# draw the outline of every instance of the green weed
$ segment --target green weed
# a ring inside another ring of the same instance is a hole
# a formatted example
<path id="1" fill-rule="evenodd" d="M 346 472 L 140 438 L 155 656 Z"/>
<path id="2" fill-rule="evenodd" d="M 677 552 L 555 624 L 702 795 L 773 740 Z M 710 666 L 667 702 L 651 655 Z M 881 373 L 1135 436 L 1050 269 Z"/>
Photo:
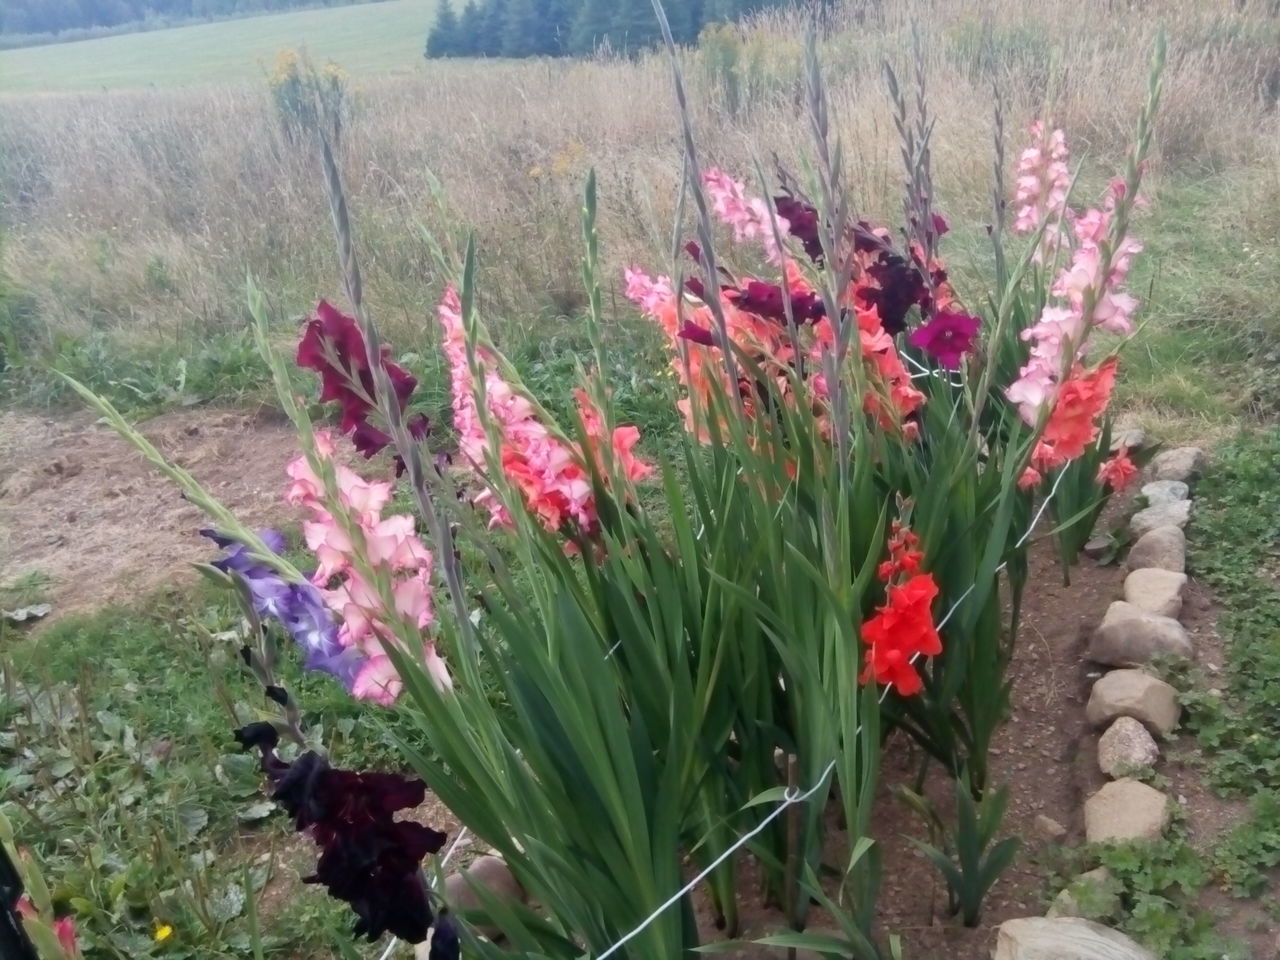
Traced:
<path id="1" fill-rule="evenodd" d="M 32 570 L 18 577 L 6 584 L 0 586 L 0 608 L 13 609 L 30 606 L 46 602 L 52 580 L 48 574 L 39 570 Z"/>
<path id="2" fill-rule="evenodd" d="M 0 701 L 0 795 L 22 846 L 32 848 L 42 861 L 60 907 L 74 911 L 89 957 L 237 958 L 253 956 L 247 906 L 283 867 L 281 850 L 297 850 L 297 842 L 264 794 L 254 758 L 236 752 L 230 733 L 236 725 L 266 714 L 262 691 L 241 672 L 231 631 L 238 621 L 229 598 L 200 593 L 158 597 L 144 604 L 145 613 L 118 607 L 57 623 L 30 637 L 8 639 L 4 694 Z M 282 672 L 304 711 L 304 724 L 328 745 L 336 763 L 364 768 L 394 766 L 398 757 L 389 740 L 400 721 L 394 712 L 374 713 L 357 705 L 327 677 L 300 674 L 295 661 Z M 270 954 L 312 956 L 310 945 L 332 944 L 349 921 L 340 904 L 308 889 L 295 892 L 272 914 L 264 946 Z"/>

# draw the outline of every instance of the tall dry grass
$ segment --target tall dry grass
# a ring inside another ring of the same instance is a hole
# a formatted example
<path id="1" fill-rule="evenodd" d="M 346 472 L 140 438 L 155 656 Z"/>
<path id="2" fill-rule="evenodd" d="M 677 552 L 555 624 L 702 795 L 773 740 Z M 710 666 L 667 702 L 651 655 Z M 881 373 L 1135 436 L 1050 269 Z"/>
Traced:
<path id="1" fill-rule="evenodd" d="M 287 137 L 264 86 L 0 98 L 0 208 L 7 237 L 4 268 L 36 302 L 37 338 L 107 329 L 120 339 L 197 336 L 244 323 L 242 288 L 247 271 L 261 275 L 285 311 L 302 312 L 316 297 L 337 291 L 322 187 L 315 158 Z M 668 249 L 681 163 L 667 62 L 656 55 L 636 61 L 432 64 L 412 75 L 360 80 L 341 148 L 374 308 L 388 329 L 422 326 L 439 284 L 418 227 L 456 235 L 460 224 L 476 231 L 485 287 L 493 313 L 528 328 L 579 306 L 577 209 L 584 172 L 595 166 L 600 180 L 602 242 L 613 275 L 634 259 L 652 263 Z M 1070 130 L 1077 152 L 1104 163 L 1118 157 L 1144 92 L 1145 63 L 1158 28 L 1168 31 L 1171 52 L 1152 181 L 1169 176 L 1247 166 L 1279 157 L 1274 106 L 1280 79 L 1280 23 L 1253 0 L 849 0 L 821 47 L 858 212 L 873 217 L 896 212 L 899 150 L 881 74 L 883 60 L 911 74 L 913 30 L 921 37 L 921 61 L 937 126 L 933 143 L 939 206 L 960 222 L 985 223 L 990 210 L 993 87 L 1007 98 L 1009 157 L 1016 156 L 1025 123 L 1051 100 L 1054 118 Z M 808 140 L 802 101 L 802 29 L 796 18 L 776 17 L 713 37 L 687 60 L 696 128 L 707 159 L 749 176 L 755 156 L 800 169 Z M 439 181 L 448 210 L 433 196 Z"/>

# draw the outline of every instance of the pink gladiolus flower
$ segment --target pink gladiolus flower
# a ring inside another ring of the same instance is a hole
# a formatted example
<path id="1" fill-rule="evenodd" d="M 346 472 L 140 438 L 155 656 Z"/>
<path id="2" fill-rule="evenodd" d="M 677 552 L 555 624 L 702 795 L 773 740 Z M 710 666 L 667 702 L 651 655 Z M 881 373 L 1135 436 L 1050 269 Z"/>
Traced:
<path id="1" fill-rule="evenodd" d="M 586 452 L 555 433 L 539 420 L 533 403 L 491 368 L 492 358 L 481 353 L 477 358 L 484 372 L 484 402 L 501 442 L 496 454 L 503 473 L 529 510 L 548 531 L 560 531 L 575 540 L 597 535 L 599 523 L 586 457 L 597 455 L 604 428 L 598 411 L 582 408 L 589 441 Z M 468 364 L 456 293 L 450 287 L 438 312 L 445 331 L 445 353 L 450 365 L 455 425 L 461 435 L 460 449 L 468 465 L 479 472 L 489 470 L 489 437 L 483 428 L 472 372 Z M 673 303 L 669 280 L 654 281 L 637 270 L 627 272 L 627 293 L 647 310 L 664 310 Z M 646 476 L 651 469 L 636 458 L 633 451 L 640 434 L 634 427 L 618 427 L 609 440 L 624 477 L 631 482 Z M 490 526 L 510 525 L 512 517 L 493 489 L 487 486 L 472 502 L 490 511 Z M 608 484 L 613 476 L 596 461 L 603 481 Z"/>
<path id="2" fill-rule="evenodd" d="M 635 303 L 648 315 L 657 315 L 674 297 L 670 279 L 662 275 L 654 279 L 637 268 L 627 268 L 624 275 L 626 281 L 625 296 Z"/>
<path id="3" fill-rule="evenodd" d="M 1016 233 L 1032 233 L 1047 219 L 1064 213 L 1071 178 L 1068 166 L 1069 153 L 1063 131 L 1056 128 L 1046 139 L 1043 121 L 1037 121 L 1031 125 L 1032 145 L 1022 152 L 1016 172 L 1015 217 L 1013 228 Z"/>
<path id="4" fill-rule="evenodd" d="M 355 678 L 352 690 L 353 695 L 358 699 L 371 701 L 382 706 L 390 706 L 394 704 L 403 688 L 403 683 L 391 659 L 383 653 L 369 658 Z"/>
<path id="5" fill-rule="evenodd" d="M 1139 305 L 1138 300 L 1130 294 L 1125 293 L 1107 292 L 1102 295 L 1094 307 L 1093 316 L 1094 324 L 1110 332 L 1126 335 L 1134 331 L 1132 318 Z"/>
<path id="6" fill-rule="evenodd" d="M 73 918 L 69 916 L 65 916 L 54 921 L 52 927 L 56 939 L 69 960 L 74 960 L 80 956 L 77 940 L 76 930 Z"/>
<path id="7" fill-rule="evenodd" d="M 385 644 L 400 643 L 407 630 L 424 631 L 434 622 L 431 582 L 433 556 L 417 536 L 411 515 L 380 516 L 391 499 L 391 484 L 368 482 L 341 464 L 334 467 L 338 501 L 351 530 L 331 514 L 321 483 L 302 456 L 289 464 L 287 471 L 291 479 L 287 494 L 288 501 L 309 507 L 313 518 L 303 524 L 305 540 L 319 563 L 312 579 L 327 607 L 341 619 L 336 641 L 344 648 L 356 648 L 365 658 L 350 681 L 352 695 L 386 705 L 394 702 L 403 686 Z M 392 609 L 386 609 L 379 590 L 360 575 L 354 562 L 357 556 L 378 575 L 389 580 Z M 440 680 L 448 675 L 430 639 L 424 642 L 424 663 L 440 690 L 452 688 Z M 334 452 L 330 437 L 317 437 L 317 452 L 326 460 Z M 399 633 L 389 625 L 390 621 L 399 622 Z"/>
<path id="8" fill-rule="evenodd" d="M 453 689 L 453 682 L 446 663 L 439 655 L 435 643 L 428 643 L 424 650 L 424 660 L 427 670 L 438 690 L 444 693 Z"/>
<path id="9" fill-rule="evenodd" d="M 745 193 L 744 185 L 723 171 L 714 168 L 703 172 L 703 185 L 712 203 L 714 213 L 722 222 L 731 227 L 736 242 L 758 239 L 764 248 L 769 261 L 775 263 L 780 262 L 781 258 L 775 235 L 774 221 L 767 203 L 759 198 L 748 198 Z M 789 223 L 779 215 L 776 220 L 777 236 L 786 236 L 790 229 Z"/>
<path id="10" fill-rule="evenodd" d="M 1052 288 L 1052 295 L 1066 299 L 1076 310 L 1082 309 L 1086 293 L 1099 290 L 1103 274 L 1098 247 L 1086 243 L 1077 249 L 1069 266 L 1060 273 Z"/>
<path id="11" fill-rule="evenodd" d="M 1034 426 L 1037 422 L 1042 408 L 1050 402 L 1055 393 L 1059 367 L 1048 362 L 1044 358 L 1033 355 L 1030 362 L 1020 369 L 1018 378 L 1005 390 L 1008 400 L 1018 406 L 1021 418 L 1029 425 Z"/>

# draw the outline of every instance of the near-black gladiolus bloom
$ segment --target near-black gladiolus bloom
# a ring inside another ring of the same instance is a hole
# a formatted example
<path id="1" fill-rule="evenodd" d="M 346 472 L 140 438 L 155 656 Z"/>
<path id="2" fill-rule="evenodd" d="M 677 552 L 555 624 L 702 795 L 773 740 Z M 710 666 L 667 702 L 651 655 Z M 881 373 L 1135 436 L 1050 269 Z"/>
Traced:
<path id="1" fill-rule="evenodd" d="M 424 783 L 391 773 L 365 773 L 333 769 L 324 757 L 310 750 L 290 764 L 275 755 L 276 734 L 269 724 L 255 724 L 236 732 L 236 739 L 245 746 L 261 749 L 264 771 L 273 784 L 272 798 L 291 816 L 298 830 L 309 834 L 321 850 L 315 872 L 303 882 L 323 884 L 331 895 L 350 904 L 358 918 L 353 932 L 374 941 L 386 931 L 407 942 L 418 943 L 425 939 L 434 919 L 420 867 L 423 856 L 440 851 L 447 835 L 415 822 L 394 820 L 396 812 L 418 806 L 425 798 Z"/>

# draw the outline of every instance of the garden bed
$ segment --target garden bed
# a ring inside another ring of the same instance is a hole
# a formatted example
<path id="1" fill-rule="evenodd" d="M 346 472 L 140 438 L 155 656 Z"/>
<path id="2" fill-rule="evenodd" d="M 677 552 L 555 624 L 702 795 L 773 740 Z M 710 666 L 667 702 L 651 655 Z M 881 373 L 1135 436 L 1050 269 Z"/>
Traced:
<path id="1" fill-rule="evenodd" d="M 874 832 L 884 846 L 883 929 L 903 936 L 907 957 L 985 958 L 1002 920 L 1044 913 L 1048 873 L 1062 868 L 1065 847 L 1083 843 L 1082 802 L 1104 779 L 1096 768 L 1095 735 L 1083 717 L 1092 678 L 1084 654 L 1088 634 L 1121 591 L 1124 569 L 1083 559 L 1072 571 L 1072 584 L 1065 587 L 1051 543 L 1033 549 L 1021 636 L 1012 669 L 1013 713 L 993 748 L 994 783 L 1011 787 L 1010 803 L 1001 834 L 1022 837 L 1024 849 L 987 898 L 980 927 L 969 931 L 946 915 L 946 892 L 935 870 L 903 837 L 924 835 L 923 822 L 893 793 L 914 783 L 921 753 L 904 735 L 894 735 L 887 746 Z M 36 570 L 48 576 L 54 617 L 130 598 L 173 579 L 175 558 L 196 561 L 208 556 L 208 544 L 195 534 L 201 515 L 112 432 L 82 417 L 56 424 L 37 416 L 8 412 L 0 422 L 0 445 L 7 463 L 32 465 L 0 478 L 9 494 L 0 500 L 0 510 L 11 539 L 0 575 L 5 582 Z M 188 410 L 157 417 L 143 425 L 147 435 L 256 524 L 281 523 L 294 519 L 279 500 L 275 483 L 295 443 L 293 431 L 266 417 L 224 411 Z M 1172 794 L 1188 798 L 1188 821 L 1194 835 L 1212 836 L 1227 830 L 1240 814 L 1201 785 L 1188 756 L 1171 757 Z M 309 843 L 293 843 L 278 850 L 280 868 L 260 896 L 265 917 L 290 898 L 314 860 Z M 743 937 L 760 936 L 782 927 L 781 913 L 760 907 L 749 867 L 742 871 Z M 1187 605 L 1186 624 L 1197 640 L 1205 639 L 1204 662 L 1220 665 L 1222 657 L 1212 629 L 1213 611 L 1205 593 L 1195 592 Z M 934 772 L 926 788 L 941 810 L 948 809 L 948 783 Z M 481 851 L 479 844 L 463 844 L 454 865 L 464 865 Z M 453 831 L 434 798 L 429 798 L 430 821 Z M 781 952 L 744 947 L 740 958 L 771 956 Z M 236 841 L 253 847 L 260 831 L 248 829 Z M 1046 832 L 1046 818 L 1066 828 L 1062 838 Z M 1243 917 L 1231 927 L 1247 937 L 1250 926 Z M 810 927 L 821 928 L 825 919 L 815 910 Z M 712 914 L 704 908 L 701 916 L 710 935 Z M 827 860 L 837 863 L 844 851 L 832 849 Z"/>

